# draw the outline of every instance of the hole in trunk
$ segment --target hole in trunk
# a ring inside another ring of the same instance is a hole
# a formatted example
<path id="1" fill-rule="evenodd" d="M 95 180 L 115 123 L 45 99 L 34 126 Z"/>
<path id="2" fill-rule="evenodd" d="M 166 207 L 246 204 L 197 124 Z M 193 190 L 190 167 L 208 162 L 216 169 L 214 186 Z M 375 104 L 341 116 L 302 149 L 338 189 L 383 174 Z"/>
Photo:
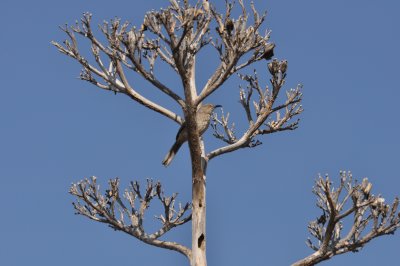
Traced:
<path id="1" fill-rule="evenodd" d="M 201 202 L 199 202 L 199 207 L 202 208 L 203 206 Z"/>
<path id="2" fill-rule="evenodd" d="M 204 238 L 204 234 L 201 234 L 199 238 L 198 239 L 198 248 L 201 248 L 202 244 L 203 244 L 205 236 Z"/>

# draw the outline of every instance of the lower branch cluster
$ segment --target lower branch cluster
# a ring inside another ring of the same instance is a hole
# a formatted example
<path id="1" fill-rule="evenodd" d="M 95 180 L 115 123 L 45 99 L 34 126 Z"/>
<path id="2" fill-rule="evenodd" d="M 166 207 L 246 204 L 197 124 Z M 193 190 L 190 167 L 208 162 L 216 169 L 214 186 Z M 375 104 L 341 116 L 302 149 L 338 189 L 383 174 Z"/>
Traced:
<path id="1" fill-rule="evenodd" d="M 168 249 L 177 251 L 184 255 L 190 259 L 191 255 L 190 249 L 178 243 L 159 240 L 160 237 L 176 226 L 182 225 L 191 220 L 191 214 L 187 214 L 191 209 L 191 204 L 187 203 L 183 206 L 179 203 L 177 208 L 175 204 L 177 193 L 169 197 L 165 196 L 160 182 L 155 183 L 152 179 L 148 179 L 146 187 L 142 192 L 138 182 L 131 182 L 129 188 L 122 193 L 122 198 L 119 189 L 119 178 L 109 180 L 109 188 L 102 194 L 97 183 L 97 178 L 93 176 L 85 179 L 77 183 L 73 183 L 69 192 L 78 199 L 73 204 L 77 214 L 85 216 L 95 221 L 106 223 L 112 228 L 126 233 L 148 244 Z M 153 199 L 157 199 L 162 205 L 164 209 L 164 213 L 155 217 L 160 220 L 162 225 L 159 230 L 150 234 L 146 233 L 143 223 L 144 219 L 145 213 Z"/>

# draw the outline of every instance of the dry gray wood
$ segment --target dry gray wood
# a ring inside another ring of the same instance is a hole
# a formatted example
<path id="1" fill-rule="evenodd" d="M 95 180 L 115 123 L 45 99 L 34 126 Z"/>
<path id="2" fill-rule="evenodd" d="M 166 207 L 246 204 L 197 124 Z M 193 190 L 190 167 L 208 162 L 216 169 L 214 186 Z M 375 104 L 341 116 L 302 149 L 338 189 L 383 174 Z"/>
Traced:
<path id="1" fill-rule="evenodd" d="M 97 182 L 97 178 L 93 176 L 72 185 L 69 192 L 77 198 L 77 202 L 73 203 L 76 213 L 87 217 L 93 220 L 107 224 L 112 228 L 126 233 L 148 244 L 159 247 L 176 251 L 184 255 L 190 259 L 192 250 L 178 243 L 158 240 L 160 237 L 175 227 L 186 223 L 191 220 L 191 215 L 186 214 L 191 207 L 189 203 L 175 207 L 176 193 L 169 197 L 166 197 L 159 182 L 155 183 L 150 179 L 147 181 L 147 185 L 144 191 L 141 191 L 140 186 L 138 182 L 131 182 L 131 186 L 121 195 L 119 188 L 119 178 L 109 180 L 109 187 L 103 195 Z M 156 217 L 161 221 L 162 225 L 160 229 L 153 233 L 149 234 L 145 232 L 144 225 L 144 219 L 145 213 L 151 202 L 154 198 L 158 199 L 164 208 L 164 215 Z"/>
<path id="2" fill-rule="evenodd" d="M 83 68 L 80 78 L 93 84 L 101 89 L 126 95 L 136 102 L 180 124 L 186 123 L 192 170 L 192 203 L 175 208 L 176 193 L 169 197 L 164 196 L 160 184 L 149 180 L 143 193 L 136 182 L 120 196 L 118 179 L 111 179 L 106 194 L 102 195 L 94 177 L 72 185 L 70 192 L 78 200 L 74 205 L 77 213 L 131 235 L 148 244 L 176 251 L 187 257 L 192 266 L 207 266 L 206 249 L 207 238 L 206 229 L 206 168 L 211 159 L 242 148 L 252 148 L 261 144 L 260 136 L 296 129 L 300 120 L 296 118 L 303 112 L 301 85 L 287 91 L 284 101 L 281 96 L 289 63 L 285 60 L 273 59 L 275 43 L 270 42 L 270 30 L 260 34 L 267 13 L 260 15 L 252 2 L 249 12 L 242 0 L 238 0 L 236 5 L 226 0 L 224 13 L 219 13 L 210 1 L 203 0 L 192 6 L 188 0 L 171 0 L 167 8 L 147 13 L 140 27 L 131 27 L 128 22 L 122 23 L 120 19 L 114 19 L 99 26 L 103 38 L 98 38 L 92 28 L 92 14 L 85 13 L 81 21 L 70 27 L 61 27 L 69 39 L 63 43 L 51 42 L 59 51 L 77 61 Z M 354 185 L 345 173 L 337 190 L 332 188 L 329 179 L 319 178 L 314 191 L 319 198 L 318 205 L 323 211 L 323 215 L 309 225 L 309 231 L 319 241 L 319 245 L 307 242 L 316 252 L 293 265 L 312 265 L 342 253 L 358 250 L 371 240 L 379 236 L 393 233 L 399 227 L 398 198 L 391 206 L 384 204 L 383 197 L 370 195 L 372 185 L 366 180 L 360 185 Z M 240 88 L 239 99 L 248 123 L 244 132 L 236 132 L 229 113 L 214 114 L 212 124 L 214 136 L 222 141 L 222 146 L 207 153 L 196 120 L 196 112 L 206 99 L 222 87 L 235 73 L 247 86 Z M 196 88 L 196 56 L 206 46 L 214 47 L 220 62 L 202 89 Z M 145 95 L 146 89 L 138 87 L 128 76 L 129 71 L 146 80 L 149 85 L 173 100 L 182 111 L 183 117 L 159 104 Z M 156 197 L 164 207 L 164 214 L 158 217 L 162 224 L 158 231 L 151 233 L 144 232 L 143 219 L 150 202 Z M 191 248 L 175 242 L 163 241 L 158 239 L 172 229 L 192 220 L 192 244 Z M 174 89 L 163 83 L 157 75 L 156 68 L 161 62 L 166 64 L 181 78 L 182 90 Z M 254 74 L 237 74 L 260 60 L 268 63 L 266 67 L 271 75 L 270 85 L 260 85 L 264 82 L 254 69 Z M 354 214 L 354 222 L 348 234 L 344 237 L 339 236 L 342 230 L 341 219 Z M 84 57 L 78 44 L 80 38 L 86 39 L 91 44 L 91 56 Z M 364 235 L 360 235 L 369 223 L 373 223 L 372 230 Z M 351 200 L 353 204 L 349 209 L 344 210 L 345 203 Z M 232 15 L 235 6 L 239 8 L 239 16 Z M 344 199 L 340 200 L 339 195 L 346 191 Z"/>
<path id="3" fill-rule="evenodd" d="M 350 172 L 340 172 L 340 185 L 334 189 L 332 182 L 328 176 L 324 178 L 320 176 L 316 181 L 314 188 L 314 192 L 317 197 L 317 205 L 322 211 L 322 215 L 315 220 L 309 223 L 308 228 L 309 232 L 318 241 L 315 245 L 310 238 L 307 241 L 307 245 L 316 252 L 297 262 L 291 266 L 310 266 L 331 258 L 336 255 L 351 252 L 358 252 L 371 240 L 380 236 L 393 234 L 396 229 L 400 227 L 400 214 L 398 211 L 399 200 L 397 197 L 392 204 L 385 204 L 385 199 L 379 195 L 376 196 L 372 194 L 372 183 L 365 177 L 360 185 L 354 180 Z M 347 223 L 343 220 L 350 215 L 354 216 L 351 223 Z M 347 224 L 349 229 L 344 233 Z"/>
<path id="4" fill-rule="evenodd" d="M 211 159 L 242 148 L 252 148 L 261 144 L 259 136 L 296 129 L 300 120 L 296 118 L 303 112 L 301 85 L 286 92 L 286 99 L 282 101 L 280 95 L 285 82 L 288 64 L 285 60 L 272 60 L 275 44 L 270 42 L 270 32 L 260 33 L 266 14 L 259 15 L 253 3 L 250 4 L 252 18 L 250 23 L 248 11 L 242 0 L 237 1 L 240 12 L 238 17 L 231 16 L 235 4 L 227 1 L 222 14 L 207 0 L 191 5 L 188 0 L 170 0 L 168 8 L 146 13 L 141 27 L 131 27 L 128 22 L 122 23 L 120 19 L 114 19 L 99 26 L 106 43 L 101 42 L 91 27 L 92 14 L 85 13 L 81 21 L 70 27 L 60 27 L 69 38 L 63 43 L 51 42 L 59 51 L 77 61 L 83 68 L 80 78 L 102 89 L 126 95 L 136 102 L 180 124 L 186 122 L 192 169 L 192 203 L 175 207 L 176 193 L 169 197 L 163 195 L 161 184 L 149 180 L 145 191 L 141 192 L 139 185 L 136 181 L 120 196 L 118 179 L 110 180 L 108 189 L 103 196 L 94 176 L 72 185 L 70 192 L 78 200 L 74 204 L 77 213 L 131 235 L 148 244 L 176 251 L 187 257 L 192 266 L 207 266 L 206 249 L 206 168 Z M 318 178 L 314 191 L 318 198 L 318 206 L 324 212 L 318 219 L 310 223 L 308 228 L 312 236 L 318 240 L 318 245 L 309 240 L 308 245 L 316 252 L 292 265 L 313 265 L 339 254 L 357 251 L 374 238 L 394 233 L 400 224 L 397 197 L 391 206 L 384 203 L 383 197 L 371 195 L 372 184 L 365 178 L 361 184 L 356 184 L 348 173 L 341 173 L 341 185 L 335 190 L 328 178 Z M 196 111 L 207 98 L 221 88 L 229 78 L 258 61 L 268 61 L 267 69 L 271 75 L 270 85 L 261 85 L 262 81 L 254 70 L 253 74 L 239 74 L 240 79 L 247 85 L 240 88 L 239 99 L 248 123 L 247 130 L 241 133 L 236 132 L 229 113 L 214 114 L 212 124 L 214 136 L 223 141 L 223 146 L 206 153 L 196 120 Z M 206 46 L 214 47 L 220 62 L 202 89 L 196 88 L 196 56 Z M 155 88 L 174 101 L 182 109 L 183 117 L 144 96 L 146 90 L 131 82 L 127 71 L 133 71 Z M 163 225 L 156 232 L 148 233 L 144 231 L 143 220 L 150 201 L 157 198 L 164 208 L 164 214 L 157 217 Z M 192 220 L 192 244 L 191 249 L 175 242 L 163 241 L 158 239 L 174 228 Z M 158 78 L 155 69 L 160 62 L 167 64 L 181 78 L 182 90 L 171 89 Z M 92 59 L 83 56 L 78 45 L 78 37 L 89 40 Z M 347 234 L 343 237 L 343 219 L 351 215 L 355 216 Z M 365 232 L 368 224 L 371 231 Z M 210 28 L 216 26 L 215 32 Z"/>
<path id="5" fill-rule="evenodd" d="M 198 106 L 225 83 L 232 75 L 258 61 L 271 59 L 275 45 L 269 42 L 270 32 L 260 34 L 260 28 L 265 19 L 265 13 L 260 16 L 252 3 L 251 8 L 253 23 L 249 25 L 249 15 L 242 0 L 238 1 L 241 14 L 236 19 L 231 16 L 234 5 L 226 1 L 225 12 L 221 15 L 209 1 L 204 0 L 202 4 L 191 6 L 187 0 L 181 1 L 171 0 L 168 8 L 157 11 L 151 11 L 146 14 L 143 23 L 139 28 L 131 27 L 117 19 L 105 23 L 99 27 L 108 43 L 103 43 L 96 37 L 91 25 L 92 15 L 86 12 L 80 22 L 71 27 L 66 26 L 61 28 L 69 38 L 63 45 L 56 42 L 52 42 L 61 52 L 76 60 L 83 68 L 80 78 L 102 89 L 124 94 L 139 103 L 181 124 L 185 121 L 188 129 L 188 140 L 192 165 L 192 215 L 184 219 L 180 216 L 173 222 L 167 218 L 169 207 L 165 199 L 158 196 L 166 209 L 166 214 L 160 218 L 164 226 L 157 233 L 147 234 L 141 226 L 147 203 L 154 197 L 153 184 L 149 184 L 138 213 L 129 213 L 118 196 L 113 202 L 110 197 L 111 207 L 118 205 L 123 215 L 130 217 L 131 224 L 129 228 L 109 210 L 95 185 L 95 179 L 85 180 L 72 186 L 71 193 L 84 202 L 83 206 L 78 202 L 75 206 L 79 213 L 97 221 L 108 223 L 115 229 L 123 231 L 149 244 L 178 251 L 188 257 L 192 266 L 203 266 L 207 264 L 206 255 L 206 165 L 211 158 L 245 147 L 256 147 L 260 142 L 254 140 L 255 136 L 297 128 L 297 122 L 285 125 L 291 118 L 301 113 L 302 109 L 299 105 L 301 98 L 300 87 L 287 93 L 287 102 L 276 106 L 275 101 L 286 75 L 287 62 L 274 60 L 270 64 L 271 80 L 273 89 L 262 92 L 259 87 L 251 87 L 254 82 L 258 83 L 258 78 L 245 75 L 240 76 L 249 84 L 247 95 L 249 100 L 254 89 L 258 92 L 258 105 L 254 105 L 256 116 L 254 121 L 249 120 L 249 129 L 239 138 L 234 137 L 234 133 L 227 125 L 228 119 L 215 117 L 214 125 L 215 135 L 229 144 L 206 155 L 204 145 L 200 137 L 195 117 Z M 140 92 L 145 90 L 138 88 L 129 81 L 127 70 L 133 71 L 146 80 L 154 87 L 175 101 L 182 109 L 184 118 L 149 99 Z M 213 46 L 219 55 L 220 63 L 203 88 L 198 91 L 195 78 L 196 56 L 207 45 Z M 184 223 L 192 218 L 192 247 L 189 249 L 177 243 L 159 241 L 158 238 L 174 227 Z M 183 88 L 183 95 L 167 86 L 157 77 L 155 69 L 160 60 L 169 65 L 182 80 Z M 82 55 L 78 46 L 77 35 L 89 40 L 92 48 L 93 63 Z M 133 188 L 134 194 L 126 194 L 131 205 L 135 202 L 131 198 L 140 197 L 140 192 L 136 184 Z M 118 180 L 110 181 L 112 194 L 118 192 Z M 217 120 L 222 122 L 227 138 L 222 134 L 217 134 L 218 126 Z M 245 111 L 250 119 L 252 106 L 243 104 Z M 213 23 L 219 26 L 213 35 L 210 27 Z M 280 117 L 279 110 L 286 110 L 285 116 Z M 243 91 L 240 96 L 243 103 L 245 95 Z M 274 114 L 278 118 L 267 121 Z M 184 213 L 188 210 L 185 206 Z"/>

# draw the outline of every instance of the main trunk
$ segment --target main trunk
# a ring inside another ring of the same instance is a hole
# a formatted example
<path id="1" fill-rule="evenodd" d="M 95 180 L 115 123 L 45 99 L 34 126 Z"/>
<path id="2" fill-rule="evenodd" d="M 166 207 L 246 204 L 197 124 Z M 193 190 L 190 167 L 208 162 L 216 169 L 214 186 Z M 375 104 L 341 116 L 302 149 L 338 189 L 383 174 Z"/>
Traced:
<path id="1" fill-rule="evenodd" d="M 193 181 L 192 192 L 192 202 L 193 206 L 192 215 L 192 257 L 191 266 L 207 266 L 206 255 L 206 185 L 204 179 L 202 175 L 201 180 L 197 179 Z"/>
<path id="2" fill-rule="evenodd" d="M 195 123 L 193 125 L 196 129 L 192 133 L 194 134 L 189 134 L 189 143 L 191 155 L 192 169 L 192 251 L 191 266 L 207 266 L 206 255 L 206 192 L 205 171 L 206 165 L 202 157 L 204 156 L 204 148 L 200 139 Z M 189 125 L 193 121 L 187 121 Z"/>
<path id="3" fill-rule="evenodd" d="M 186 69 L 182 69 L 183 75 L 183 82 L 186 106 L 185 110 L 185 120 L 187 127 L 189 150 L 190 150 L 192 169 L 192 254 L 190 264 L 192 266 L 207 266 L 206 255 L 206 193 L 205 172 L 206 164 L 202 162 L 204 155 L 204 147 L 201 140 L 196 120 L 197 106 L 194 104 L 197 98 L 197 94 L 195 80 L 195 59 L 191 57 L 191 62 L 186 65 Z"/>

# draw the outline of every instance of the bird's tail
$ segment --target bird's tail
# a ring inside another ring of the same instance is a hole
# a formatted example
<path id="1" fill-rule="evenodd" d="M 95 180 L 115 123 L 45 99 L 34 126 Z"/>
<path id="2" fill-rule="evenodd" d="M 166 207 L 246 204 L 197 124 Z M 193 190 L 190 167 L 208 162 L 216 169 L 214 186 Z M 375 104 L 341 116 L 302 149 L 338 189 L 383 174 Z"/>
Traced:
<path id="1" fill-rule="evenodd" d="M 163 165 L 167 167 L 172 161 L 178 151 L 182 145 L 182 143 L 176 142 L 174 144 L 169 151 L 162 162 Z"/>

